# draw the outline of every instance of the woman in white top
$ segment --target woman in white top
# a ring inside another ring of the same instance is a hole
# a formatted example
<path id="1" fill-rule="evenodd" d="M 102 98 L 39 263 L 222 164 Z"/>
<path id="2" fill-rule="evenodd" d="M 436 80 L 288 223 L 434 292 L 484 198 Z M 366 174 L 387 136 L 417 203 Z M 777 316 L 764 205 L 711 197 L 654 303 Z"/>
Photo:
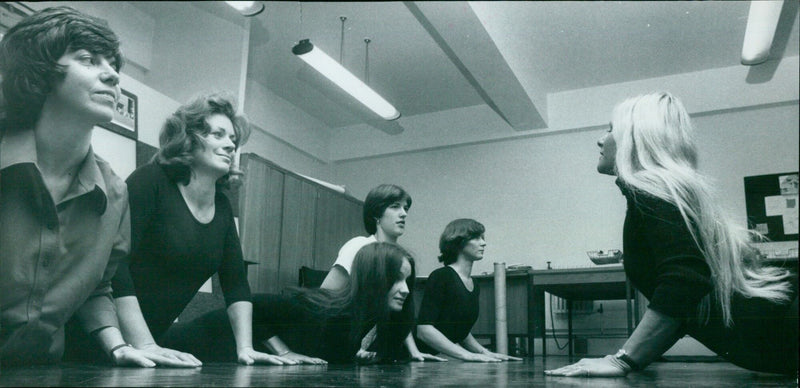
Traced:
<path id="1" fill-rule="evenodd" d="M 377 242 L 386 242 L 397 243 L 397 239 L 405 233 L 407 213 L 411 206 L 412 202 L 411 196 L 401 187 L 391 184 L 381 184 L 370 191 L 365 199 L 363 210 L 363 219 L 365 228 L 369 236 L 356 236 L 343 245 L 333 266 L 319 288 L 334 290 L 348 286 L 350 270 L 357 252 L 366 245 Z M 419 361 L 429 360 L 446 361 L 444 359 L 428 354 L 419 351 L 410 333 L 404 342 L 412 359 Z M 372 330 L 363 344 L 358 356 L 362 358 L 374 357 L 375 353 L 367 350 L 371 342 L 370 337 L 374 337 L 374 330 Z"/>

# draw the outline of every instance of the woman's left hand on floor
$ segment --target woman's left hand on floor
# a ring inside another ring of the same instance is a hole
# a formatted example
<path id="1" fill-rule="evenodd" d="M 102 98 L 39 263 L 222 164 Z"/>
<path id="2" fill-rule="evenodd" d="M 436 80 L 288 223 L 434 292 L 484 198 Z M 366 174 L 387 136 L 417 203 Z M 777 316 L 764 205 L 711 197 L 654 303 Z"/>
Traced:
<path id="1" fill-rule="evenodd" d="M 252 348 L 246 348 L 238 351 L 238 362 L 242 364 L 249 365 L 256 363 L 279 365 L 296 365 L 298 362 L 287 358 L 256 351 Z"/>
<path id="2" fill-rule="evenodd" d="M 585 358 L 576 363 L 552 370 L 546 370 L 545 374 L 549 376 L 591 377 L 624 377 L 627 372 L 609 358 L 614 356 L 607 356 L 603 358 Z"/>
<path id="3" fill-rule="evenodd" d="M 356 355 L 356 359 L 360 361 L 361 362 L 369 362 L 374 360 L 376 356 L 376 352 L 368 351 L 364 349 L 359 349 Z"/>

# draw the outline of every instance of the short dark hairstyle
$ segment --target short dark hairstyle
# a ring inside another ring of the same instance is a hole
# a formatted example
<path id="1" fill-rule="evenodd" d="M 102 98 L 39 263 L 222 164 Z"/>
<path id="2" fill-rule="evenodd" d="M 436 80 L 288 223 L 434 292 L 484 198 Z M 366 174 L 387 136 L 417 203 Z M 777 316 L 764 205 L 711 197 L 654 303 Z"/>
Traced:
<path id="1" fill-rule="evenodd" d="M 437 259 L 445 265 L 453 264 L 457 259 L 459 254 L 469 240 L 479 237 L 485 233 L 485 227 L 480 223 L 472 219 L 456 219 L 447 225 L 440 237 L 439 246 L 441 254 Z"/>
<path id="2" fill-rule="evenodd" d="M 62 80 L 65 74 L 65 68 L 58 64 L 58 60 L 66 53 L 84 49 L 91 53 L 105 56 L 118 72 L 123 63 L 118 36 L 109 28 L 105 20 L 84 14 L 70 7 L 60 6 L 43 9 L 23 19 L 7 31 L 0 43 L 0 72 L 2 76 L 2 122 L 0 130 L 24 130 L 33 128 L 38 119 L 46 97 L 50 94 L 58 81 Z"/>
<path id="3" fill-rule="evenodd" d="M 224 93 L 214 93 L 199 96 L 182 106 L 166 120 L 161 130 L 159 138 L 160 148 L 154 158 L 164 169 L 172 181 L 186 185 L 191 181 L 191 166 L 194 161 L 193 153 L 199 148 L 205 147 L 201 138 L 212 131 L 205 119 L 216 114 L 221 114 L 229 118 L 233 125 L 234 132 L 236 136 L 235 144 L 236 148 L 245 143 L 250 133 L 250 128 L 245 117 L 236 113 L 236 108 L 231 98 Z M 231 179 L 235 179 L 242 174 L 232 166 L 229 173 L 219 179 L 217 183 L 224 186 L 229 184 Z"/>
<path id="4" fill-rule="evenodd" d="M 372 189 L 368 194 L 363 205 L 363 220 L 366 231 L 371 235 L 377 233 L 377 228 L 376 219 L 380 218 L 388 207 L 396 202 L 406 202 L 406 207 L 410 209 L 412 202 L 412 198 L 402 187 L 392 184 L 382 184 Z"/>

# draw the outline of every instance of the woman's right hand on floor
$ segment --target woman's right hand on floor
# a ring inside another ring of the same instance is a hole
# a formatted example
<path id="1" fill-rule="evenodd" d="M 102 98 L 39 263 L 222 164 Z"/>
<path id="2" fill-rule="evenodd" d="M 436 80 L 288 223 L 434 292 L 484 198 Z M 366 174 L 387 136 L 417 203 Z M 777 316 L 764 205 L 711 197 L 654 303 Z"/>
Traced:
<path id="1" fill-rule="evenodd" d="M 168 348 L 162 347 L 154 343 L 148 344 L 137 347 L 137 349 L 164 357 L 170 360 L 168 365 L 158 361 L 159 366 L 176 367 L 197 367 L 202 366 L 202 362 L 191 354 Z"/>
<path id="2" fill-rule="evenodd" d="M 142 349 L 137 349 L 131 346 L 125 346 L 114 351 L 111 356 L 115 364 L 119 366 L 156 367 L 156 365 L 164 367 L 182 368 L 193 367 L 197 367 L 194 362 L 185 361 Z"/>

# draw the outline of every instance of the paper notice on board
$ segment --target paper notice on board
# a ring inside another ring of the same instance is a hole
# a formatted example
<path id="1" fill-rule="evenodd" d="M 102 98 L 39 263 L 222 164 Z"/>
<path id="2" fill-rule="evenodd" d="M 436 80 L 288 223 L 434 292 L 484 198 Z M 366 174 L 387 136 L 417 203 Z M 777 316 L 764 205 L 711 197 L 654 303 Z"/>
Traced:
<path id="1" fill-rule="evenodd" d="M 784 196 L 780 195 L 775 196 L 768 196 L 764 198 L 766 216 L 780 216 L 786 213 L 787 206 L 787 202 Z"/>
<path id="2" fill-rule="evenodd" d="M 784 234 L 798 234 L 798 201 L 797 203 L 798 195 L 792 196 L 784 196 L 786 204 L 786 210 L 783 216 L 783 222 Z"/>

